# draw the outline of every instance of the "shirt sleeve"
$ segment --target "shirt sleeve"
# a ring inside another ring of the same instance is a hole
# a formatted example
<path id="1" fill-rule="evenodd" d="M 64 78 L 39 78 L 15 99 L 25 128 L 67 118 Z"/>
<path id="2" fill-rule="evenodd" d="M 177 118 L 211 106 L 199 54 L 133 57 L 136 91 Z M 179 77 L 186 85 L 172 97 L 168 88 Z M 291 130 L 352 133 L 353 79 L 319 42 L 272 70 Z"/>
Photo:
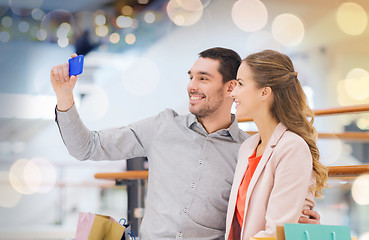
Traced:
<path id="1" fill-rule="evenodd" d="M 312 205 L 314 200 L 309 198 L 313 197 L 313 193 L 309 188 L 309 184 L 311 184 L 313 176 L 312 171 L 312 159 L 309 148 L 303 139 L 300 138 L 295 141 L 283 144 L 281 144 L 280 148 L 274 150 L 282 152 L 275 171 L 274 184 L 268 203 L 266 214 L 266 223 L 265 230 L 258 232 L 254 237 L 259 237 L 274 236 L 276 227 L 284 224 L 285 223 L 297 223 L 299 218 L 302 214 L 302 210 L 308 201 Z"/>
<path id="2" fill-rule="evenodd" d="M 55 120 L 58 126 L 62 138 L 70 154 L 77 159 L 82 160 L 116 160 L 127 159 L 135 157 L 143 157 L 147 156 L 152 140 L 155 136 L 155 131 L 159 128 L 155 126 L 157 122 L 157 117 L 149 118 L 124 127 L 107 129 L 99 131 L 90 131 L 82 122 L 74 104 L 72 108 L 65 112 L 55 110 L 56 117 Z"/>

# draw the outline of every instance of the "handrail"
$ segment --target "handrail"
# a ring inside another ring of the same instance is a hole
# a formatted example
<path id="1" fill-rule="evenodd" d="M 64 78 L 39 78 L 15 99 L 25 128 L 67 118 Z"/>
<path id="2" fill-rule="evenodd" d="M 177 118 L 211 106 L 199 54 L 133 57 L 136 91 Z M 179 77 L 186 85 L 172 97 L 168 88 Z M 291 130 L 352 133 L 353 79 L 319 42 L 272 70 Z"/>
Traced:
<path id="1" fill-rule="evenodd" d="M 356 177 L 362 174 L 369 174 L 369 165 L 355 165 L 351 166 L 328 166 L 328 173 L 329 177 Z"/>
<path id="2" fill-rule="evenodd" d="M 318 133 L 318 137 L 320 138 L 329 139 L 337 139 L 335 138 L 341 139 L 353 141 L 365 142 L 369 142 L 369 132 L 346 132 L 342 133 Z M 247 131 L 248 134 L 253 135 L 257 133 L 257 131 Z"/>
<path id="3" fill-rule="evenodd" d="M 147 179 L 148 177 L 148 172 L 147 170 L 137 171 L 130 170 L 130 171 L 121 172 L 107 173 L 97 173 L 93 176 L 98 179 L 117 180 L 126 180 L 143 179 Z"/>
<path id="4" fill-rule="evenodd" d="M 321 109 L 314 110 L 313 109 L 315 116 L 330 115 L 339 114 L 354 113 L 358 113 L 365 112 L 369 111 L 369 104 L 364 104 L 366 105 L 357 105 L 353 106 L 337 107 L 333 108 Z M 252 120 L 252 118 L 238 118 L 237 121 L 240 122 L 251 122 Z"/>
<path id="5" fill-rule="evenodd" d="M 331 177 L 356 177 L 362 174 L 369 174 L 369 165 L 354 165 L 350 166 L 328 166 L 328 176 Z M 99 179 L 114 180 L 127 180 L 144 179 L 148 179 L 148 170 L 136 171 L 131 170 L 129 171 L 122 172 L 104 173 L 97 173 L 95 174 L 95 178 Z"/>

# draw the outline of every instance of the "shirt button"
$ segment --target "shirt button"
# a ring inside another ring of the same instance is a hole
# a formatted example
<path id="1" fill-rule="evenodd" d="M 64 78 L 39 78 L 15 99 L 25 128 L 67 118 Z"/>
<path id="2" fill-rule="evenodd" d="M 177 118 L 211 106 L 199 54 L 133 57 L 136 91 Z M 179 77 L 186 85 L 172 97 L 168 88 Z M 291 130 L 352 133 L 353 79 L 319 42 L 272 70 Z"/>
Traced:
<path id="1" fill-rule="evenodd" d="M 188 211 L 186 207 L 183 211 L 185 212 L 183 213 L 188 213 L 186 212 Z"/>
<path id="2" fill-rule="evenodd" d="M 178 237 L 183 237 L 183 236 L 182 232 L 179 232 L 178 235 Z"/>
<path id="3" fill-rule="evenodd" d="M 195 183 L 192 183 L 191 186 L 193 189 L 195 187 Z"/>
<path id="4" fill-rule="evenodd" d="M 209 141 L 210 139 L 210 137 L 205 138 Z"/>
<path id="5" fill-rule="evenodd" d="M 202 164 L 203 162 L 203 160 L 199 160 L 199 164 Z"/>

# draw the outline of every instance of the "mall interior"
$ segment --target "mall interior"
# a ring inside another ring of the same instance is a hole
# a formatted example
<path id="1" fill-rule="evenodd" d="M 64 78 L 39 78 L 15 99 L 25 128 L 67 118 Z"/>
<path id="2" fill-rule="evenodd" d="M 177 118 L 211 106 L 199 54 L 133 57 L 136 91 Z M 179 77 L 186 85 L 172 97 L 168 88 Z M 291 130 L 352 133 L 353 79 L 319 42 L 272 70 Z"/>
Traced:
<path id="1" fill-rule="evenodd" d="M 273 49 L 287 54 L 292 60 L 310 106 L 316 113 L 314 125 L 319 133 L 318 145 L 323 165 L 331 167 L 340 166 L 336 176 L 332 171 L 322 199 L 317 199 L 315 210 L 321 215 L 321 224 L 349 226 L 351 235 L 359 240 L 369 240 L 369 14 L 369 0 L 318 1 L 272 0 L 62 0 L 0 0 L 0 239 L 74 240 L 79 212 L 88 212 L 111 216 L 115 219 L 130 218 L 128 202 L 137 200 L 128 194 L 132 182 L 138 185 L 142 200 L 147 182 L 146 178 L 120 182 L 94 176 L 98 173 L 125 172 L 129 170 L 147 170 L 150 164 L 143 160 L 141 166 L 129 166 L 128 160 L 106 161 L 79 161 L 68 154 L 55 121 L 56 98 L 50 83 L 50 71 L 53 66 L 67 62 L 73 52 L 84 56 L 84 67 L 74 91 L 76 105 L 83 121 L 89 129 L 95 130 L 123 126 L 154 115 L 167 108 L 173 109 L 180 114 L 188 114 L 188 71 L 202 50 L 217 46 L 234 49 L 243 59 L 252 53 L 267 49 Z M 252 121 L 239 121 L 239 127 L 248 132 L 258 131 Z M 141 218 L 144 213 L 144 206 L 136 206 L 134 217 Z M 348 173 L 351 166 L 361 167 L 359 173 Z"/>

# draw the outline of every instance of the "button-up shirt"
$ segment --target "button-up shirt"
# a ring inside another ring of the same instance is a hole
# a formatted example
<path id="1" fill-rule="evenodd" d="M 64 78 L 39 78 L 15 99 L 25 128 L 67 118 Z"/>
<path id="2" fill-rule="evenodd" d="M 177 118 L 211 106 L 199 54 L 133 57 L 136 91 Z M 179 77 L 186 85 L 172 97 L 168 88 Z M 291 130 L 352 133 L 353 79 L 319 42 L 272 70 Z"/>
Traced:
<path id="1" fill-rule="evenodd" d="M 88 159 L 95 160 L 118 160 L 139 157 L 147 157 L 149 164 L 149 174 L 144 217 L 141 225 L 140 234 L 142 240 L 179 239 L 224 239 L 227 207 L 240 144 L 249 136 L 239 128 L 234 116 L 232 114 L 232 123 L 228 129 L 222 129 L 209 135 L 193 114 L 179 115 L 173 110 L 167 109 L 155 116 L 129 125 L 125 127 L 108 129 L 100 131 L 91 131 L 86 128 L 78 116 L 75 105 L 69 111 L 63 112 L 56 111 L 56 119 L 64 142 L 70 154 L 76 158 L 82 160 Z"/>

